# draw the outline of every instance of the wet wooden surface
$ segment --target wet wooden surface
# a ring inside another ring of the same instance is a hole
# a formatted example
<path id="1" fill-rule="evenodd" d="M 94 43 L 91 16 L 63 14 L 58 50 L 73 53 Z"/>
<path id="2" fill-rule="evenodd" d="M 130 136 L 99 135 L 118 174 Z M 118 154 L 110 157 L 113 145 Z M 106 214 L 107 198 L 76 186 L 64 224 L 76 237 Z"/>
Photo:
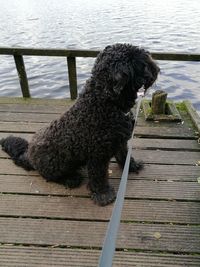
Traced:
<path id="1" fill-rule="evenodd" d="M 136 131 L 136 137 L 133 141 L 133 155 L 144 162 L 145 168 L 138 174 L 130 174 L 125 199 L 113 266 L 145 267 L 154 266 L 166 267 L 175 266 L 200 266 L 200 184 L 196 181 L 200 174 L 200 146 L 198 142 L 198 134 L 185 110 L 181 112 L 184 123 L 169 123 L 145 122 L 141 111 Z M 66 266 L 89 267 L 97 266 L 99 256 L 106 229 L 112 210 L 113 204 L 106 207 L 97 207 L 91 200 L 86 186 L 87 180 L 87 175 L 85 171 L 85 182 L 80 188 L 72 190 L 67 189 L 60 185 L 45 182 L 36 172 L 28 172 L 14 165 L 6 153 L 0 150 L 0 266 L 31 266 Z M 0 138 L 13 134 L 30 140 L 35 131 L 48 124 L 50 120 L 56 118 L 70 106 L 73 102 L 54 100 L 48 101 L 44 100 L 26 101 L 0 98 Z M 111 184 L 118 188 L 121 172 L 114 159 L 112 159 L 109 168 Z"/>

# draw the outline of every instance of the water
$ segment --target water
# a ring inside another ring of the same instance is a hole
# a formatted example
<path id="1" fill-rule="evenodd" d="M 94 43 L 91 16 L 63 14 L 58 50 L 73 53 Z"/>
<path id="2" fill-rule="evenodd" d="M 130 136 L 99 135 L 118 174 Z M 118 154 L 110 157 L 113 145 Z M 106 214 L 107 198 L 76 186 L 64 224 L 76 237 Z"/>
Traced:
<path id="1" fill-rule="evenodd" d="M 93 49 L 102 49 L 107 45 L 119 42 L 125 42 L 144 47 L 150 51 L 163 52 L 200 53 L 200 0 L 194 0 L 134 0 L 84 0 L 0 0 L 0 46 L 17 47 Z M 32 97 L 60 98 L 69 96 L 69 91 L 66 58 L 36 57 L 24 57 Z M 190 62 L 176 62 L 158 61 L 162 71 L 157 82 L 150 92 L 156 89 L 163 89 L 167 91 L 170 98 L 177 100 L 187 99 L 191 100 L 196 108 L 200 111 L 200 63 Z M 20 96 L 21 92 L 12 56 L 0 56 L 0 96 Z M 86 79 L 90 76 L 90 72 L 94 59 L 81 58 L 77 60 L 78 88 L 81 89 Z"/>

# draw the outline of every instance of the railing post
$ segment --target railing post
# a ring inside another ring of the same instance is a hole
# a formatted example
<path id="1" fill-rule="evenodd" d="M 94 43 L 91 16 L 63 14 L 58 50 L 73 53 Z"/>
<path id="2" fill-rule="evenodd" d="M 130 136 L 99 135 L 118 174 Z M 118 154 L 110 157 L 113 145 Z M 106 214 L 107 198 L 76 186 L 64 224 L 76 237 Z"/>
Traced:
<path id="1" fill-rule="evenodd" d="M 76 65 L 76 61 L 75 57 L 67 57 L 68 70 L 69 84 L 70 89 L 71 99 L 76 99 L 77 97 L 77 82 Z"/>
<path id="2" fill-rule="evenodd" d="M 22 93 L 23 97 L 28 97 L 26 98 L 30 97 L 29 87 L 26 73 L 23 57 L 20 55 L 14 55 L 14 58 L 16 66 L 19 79 Z"/>

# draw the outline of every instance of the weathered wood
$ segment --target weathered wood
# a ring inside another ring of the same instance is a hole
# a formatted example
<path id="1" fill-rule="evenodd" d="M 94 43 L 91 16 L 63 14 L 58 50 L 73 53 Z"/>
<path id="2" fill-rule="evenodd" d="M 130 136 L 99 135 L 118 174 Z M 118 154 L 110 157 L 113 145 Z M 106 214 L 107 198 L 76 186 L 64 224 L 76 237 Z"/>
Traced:
<path id="1" fill-rule="evenodd" d="M 149 164 L 158 164 L 177 165 L 198 165 L 199 163 L 199 152 L 193 152 L 177 151 L 170 151 L 142 150 L 133 150 L 133 154 L 135 159 L 138 160 L 143 160 L 144 163 Z M 11 158 L 4 151 L 0 150 L 0 158 Z M 114 158 L 110 161 L 115 162 Z"/>
<path id="2" fill-rule="evenodd" d="M 168 181 L 166 180 L 175 181 L 188 181 L 193 182 L 198 180 L 195 179 L 199 176 L 199 172 L 200 168 L 199 166 L 185 165 L 187 166 L 181 165 L 170 165 L 170 169 L 168 165 L 147 164 L 138 174 L 132 173 L 129 174 L 129 179 L 143 179 L 147 180 Z M 24 169 L 14 165 L 12 161 L 7 159 L 1 159 L 0 162 L 1 167 L 0 172 L 0 174 L 10 175 L 15 175 L 15 174 L 19 175 L 28 176 L 30 177 L 34 175 L 35 176 L 39 176 L 38 172 L 33 171 L 29 172 L 25 171 Z M 112 178 L 121 178 L 122 171 L 116 163 L 110 163 L 109 172 L 110 172 L 109 176 Z"/>
<path id="3" fill-rule="evenodd" d="M 97 208 L 97 207 L 89 198 L 73 197 L 62 197 L 62 198 L 54 196 L 42 196 L 2 194 L 0 197 L 0 216 L 27 217 L 49 218 L 71 219 L 79 220 L 104 221 L 104 220 L 109 221 L 112 209 L 112 205 Z M 121 219 L 124 221 L 145 222 L 181 223 L 188 224 L 200 224 L 200 203 L 189 202 L 165 201 L 143 200 L 125 199 L 124 206 Z"/>
<path id="4" fill-rule="evenodd" d="M 14 55 L 14 58 L 17 70 L 18 75 L 21 88 L 22 94 L 24 98 L 29 98 L 30 96 L 28 81 L 27 77 L 24 63 L 23 58 L 21 55 Z"/>
<path id="5" fill-rule="evenodd" d="M 0 248 L 0 256 L 1 260 L 0 265 L 2 267 L 34 267 L 38 266 L 47 267 L 51 266 L 58 267 L 84 267 L 88 266 L 92 267 L 96 267 L 97 265 L 100 252 L 99 250 L 83 249 L 71 249 L 51 247 L 46 247 L 48 248 L 30 246 L 28 247 L 22 246 L 2 245 Z M 185 266 L 200 267 L 200 256 L 196 255 L 178 255 L 158 253 L 148 253 L 140 252 L 116 251 L 114 259 L 113 267 L 147 267 L 151 266 L 164 267 L 181 267 Z"/>
<path id="6" fill-rule="evenodd" d="M 61 113 L 68 109 L 74 102 L 70 101 L 51 100 L 45 101 L 47 100 L 39 101 L 38 99 L 34 100 L 30 99 L 28 100 L 24 100 L 20 102 L 19 99 L 14 99 L 14 103 L 24 103 L 19 110 L 16 109 L 20 106 L 13 105 L 7 106 L 8 110 L 4 109 L 7 107 L 5 105 L 1 105 L 2 113 L 1 111 L 0 118 L 6 122 L 0 122 L 0 129 L 5 132 L 5 131 L 22 132 L 34 132 L 38 130 L 42 127 L 47 125 L 51 120 L 59 117 L 59 112 Z M 191 123 L 188 123 L 185 117 L 189 115 L 184 114 L 184 124 L 175 124 L 174 127 L 165 124 L 161 125 L 157 123 L 152 124 L 146 123 L 146 126 L 143 121 L 142 127 L 140 124 L 141 118 L 139 118 L 138 125 L 136 128 L 136 136 L 148 137 L 175 138 L 193 139 L 197 138 L 197 135 L 192 127 Z M 8 102 L 5 98 L 3 104 Z M 50 105 L 53 106 L 52 111 L 51 111 Z M 35 124 L 35 122 L 39 122 L 39 125 Z M 37 112 L 37 104 L 39 109 Z M 16 121 L 16 125 L 12 124 Z M 33 111 L 30 110 L 32 106 Z M 23 123 L 23 121 L 30 123 Z M 34 116 L 36 112 L 38 114 Z M 57 106 L 58 108 L 53 109 Z M 66 107 L 64 106 L 66 102 Z M 41 124 L 43 122 L 46 124 Z"/>
<path id="7" fill-rule="evenodd" d="M 134 138 L 132 143 L 133 145 L 133 150 L 138 149 L 158 150 L 177 151 L 200 151 L 200 145 L 197 140 L 183 140 L 175 139 L 177 140 L 171 139 L 165 139 L 139 138 Z M 24 138 L 28 141 L 30 141 L 33 136 L 33 133 L 18 133 L 12 132 L 0 132 L 0 139 L 5 138 L 10 135 L 14 135 L 15 136 Z"/>
<path id="8" fill-rule="evenodd" d="M 5 47 L 0 47 L 0 54 L 9 55 L 23 55 L 44 56 L 55 56 L 70 57 L 68 56 L 75 57 L 96 57 L 100 51 L 98 50 L 83 50 L 69 49 L 71 50 L 63 49 L 50 49 L 46 48 L 42 49 L 32 48 L 19 48 L 11 47 L 13 48 Z M 172 53 L 166 53 L 152 52 L 151 54 L 154 59 L 161 60 L 167 60 L 186 61 L 200 61 L 200 54 Z"/>
<path id="9" fill-rule="evenodd" d="M 146 117 L 147 119 L 149 113 L 150 113 L 152 117 L 151 111 L 150 102 L 149 100 L 143 100 L 142 103 L 143 107 L 146 106 L 146 108 L 141 109 L 138 117 L 137 126 L 150 127 L 161 128 L 159 127 L 175 128 L 180 129 L 180 133 L 183 129 L 190 128 L 194 128 L 194 125 L 189 115 L 186 110 L 185 105 L 183 109 L 182 104 L 183 103 L 175 103 L 173 104 L 178 112 L 178 115 L 177 113 L 173 111 L 175 114 L 177 118 L 182 118 L 182 121 L 173 121 L 173 123 L 170 122 L 172 121 L 164 121 L 158 122 L 160 121 L 146 120 Z M 168 108 L 171 108 L 171 104 L 174 103 L 168 100 Z M 144 111 L 146 111 L 146 115 L 145 113 Z"/>
<path id="10" fill-rule="evenodd" d="M 172 181 L 185 181 L 196 182 L 197 180 L 196 178 L 199 176 L 200 168 L 199 166 L 185 165 L 170 165 L 169 169 L 169 165 L 147 164 L 138 174 L 134 173 L 129 173 L 129 179 L 155 180 L 160 181 L 164 180 L 165 181 L 169 180 Z M 31 176 L 39 176 L 38 172 L 32 171 L 28 172 L 21 168 L 17 166 L 9 159 L 0 159 L 0 174 L 4 174 L 8 179 L 9 175 L 15 175 L 15 174 L 19 175 L 28 176 L 31 178 Z M 109 169 L 110 175 L 109 173 L 110 178 L 121 178 L 122 171 L 116 163 L 110 163 Z M 85 172 L 85 176 L 87 175 Z"/>
<path id="11" fill-rule="evenodd" d="M 101 247 L 107 223 L 101 222 L 72 221 L 39 219 L 31 219 L 27 218 L 23 219 L 19 218 L 0 218 L 0 230 L 1 234 L 0 239 L 0 243 L 10 243 L 32 245 L 53 245 L 58 244 L 61 246 L 88 247 Z M 162 251 L 179 252 L 200 253 L 200 240 L 196 237 L 200 236 L 200 228 L 193 226 L 151 224 L 125 223 L 121 223 L 117 243 L 117 248 L 138 249 L 157 251 L 158 250 Z M 154 235 L 159 232 L 161 237 L 158 240 Z"/>
<path id="12" fill-rule="evenodd" d="M 62 106 L 58 106 L 52 105 L 51 107 L 49 106 L 43 105 L 39 105 L 31 104 L 33 105 L 21 104 L 0 104 L 0 112 L 3 113 L 32 113 L 53 114 L 60 114 L 67 110 L 68 108 L 68 106 L 64 107 Z"/>
<path id="13" fill-rule="evenodd" d="M 161 90 L 158 90 L 154 92 L 152 96 L 152 102 L 151 107 L 153 114 L 165 114 L 165 108 L 166 104 L 167 94 L 166 92 Z"/>
<path id="14" fill-rule="evenodd" d="M 181 165 L 198 165 L 199 163 L 199 152 L 187 152 L 187 153 L 184 151 L 162 151 L 156 150 L 158 151 L 152 150 L 138 150 L 134 151 L 133 149 L 133 154 L 136 160 L 144 160 L 145 163 L 155 164 L 167 164 L 174 165 L 172 164 Z"/>
<path id="15" fill-rule="evenodd" d="M 137 134 L 145 138 L 136 138 L 133 142 L 134 147 L 133 154 L 136 159 L 141 159 L 146 162 L 145 167 L 139 174 L 131 173 L 129 177 L 122 217 L 122 222 L 118 240 L 117 248 L 123 250 L 130 249 L 132 252 L 117 252 L 114 266 L 178 266 L 199 266 L 200 259 L 189 255 L 167 255 L 167 251 L 174 253 L 200 253 L 199 231 L 200 215 L 200 191 L 198 181 L 200 166 L 195 166 L 199 161 L 199 146 L 196 134 L 189 117 L 185 111 L 181 111 L 183 116 L 187 117 L 183 124 L 175 124 L 171 126 L 164 124 L 145 123 L 141 113 L 139 120 L 142 124 L 136 128 Z M 35 172 L 28 172 L 19 167 L 15 166 L 5 153 L 0 150 L 0 194 L 0 243 L 11 243 L 15 246 L 0 246 L 0 266 L 51 266 L 97 266 L 99 251 L 89 251 L 89 247 L 100 248 L 105 235 L 105 231 L 113 205 L 98 207 L 91 201 L 86 179 L 80 188 L 72 190 L 67 189 L 63 186 L 53 183 L 48 183 Z M 30 140 L 34 131 L 49 124 L 50 119 L 59 117 L 59 112 L 66 111 L 65 103 L 50 102 L 46 106 L 44 102 L 19 105 L 17 101 L 13 105 L 8 101 L 0 106 L 2 118 L 8 120 L 0 123 L 0 138 L 15 134 Z M 121 171 L 113 158 L 109 168 L 110 182 L 117 191 L 121 175 Z M 60 246 L 65 248 L 43 248 L 41 246 Z M 135 250 L 148 251 L 142 254 L 134 252 Z M 149 251 L 164 252 L 164 254 L 155 254 Z M 74 250 L 69 250 L 67 246 L 73 246 Z M 156 232 L 160 234 L 160 238 L 155 237 Z M 146 138 L 149 133 L 153 138 Z M 79 251 L 78 246 L 85 249 Z M 19 115 L 23 121 L 18 120 Z"/>
<path id="16" fill-rule="evenodd" d="M 200 151 L 200 145 L 197 140 L 193 140 L 169 139 L 163 139 L 139 138 L 135 138 L 133 141 L 133 150 L 136 149 L 146 149 L 153 150 L 157 149 L 164 150 L 172 150 L 176 151 L 180 150 L 185 151 Z M 1 137 L 1 133 L 0 135 Z"/>
<path id="17" fill-rule="evenodd" d="M 178 151 L 176 150 L 189 151 L 200 151 L 200 145 L 197 140 L 182 140 L 164 139 L 160 139 L 144 138 L 146 139 L 140 138 L 134 138 L 132 143 L 133 145 L 133 149 L 141 149 L 158 150 L 156 149 L 165 150 L 171 150 Z M 4 132 L 0 132 L 0 139 L 5 138 L 10 135 L 14 135 L 15 136 L 24 138 L 28 141 L 30 141 L 34 134 L 32 133 L 24 133 Z"/>
<path id="18" fill-rule="evenodd" d="M 129 179 L 139 180 L 140 179 L 144 180 L 171 181 L 188 181 L 192 182 L 192 181 L 196 182 L 200 172 L 200 166 L 182 165 L 169 165 L 164 165 L 152 164 L 148 164 L 144 166 L 144 167 L 138 174 L 132 173 L 129 174 Z M 118 177 L 121 178 L 121 171 L 116 163 L 112 163 L 109 168 L 111 172 L 110 177 L 114 178 Z"/>
<path id="19" fill-rule="evenodd" d="M 166 53 L 152 52 L 151 54 L 154 59 L 161 60 L 179 61 L 200 61 L 200 55 L 198 54 L 191 54 L 175 53 Z"/>
<path id="20" fill-rule="evenodd" d="M 54 119 L 59 117 L 59 114 L 55 113 L 51 114 L 53 113 L 41 112 L 42 113 L 25 112 L 19 112 L 19 111 L 15 113 L 13 112 L 0 112 L 0 119 L 3 123 L 3 121 L 18 122 L 18 121 L 25 122 L 29 121 L 32 122 L 49 122 L 53 120 Z M 179 129 L 180 131 L 179 127 L 169 127 L 161 126 L 160 128 L 156 127 L 148 127 L 151 130 L 157 131 L 157 136 L 165 130 L 166 130 L 169 132 L 174 132 L 176 133 Z M 182 127 L 183 134 L 185 131 L 187 135 L 189 133 L 194 129 L 187 129 L 186 127 Z M 136 129 L 137 129 L 137 135 L 139 134 L 138 129 L 139 131 L 140 127 L 139 125 Z M 146 128 L 145 126 L 146 133 L 147 131 L 146 135 L 148 134 L 147 127 Z M 66 111 L 68 108 L 67 106 Z"/>
<path id="21" fill-rule="evenodd" d="M 15 113 L 1 112 L 0 115 L 0 121 L 3 122 L 39 122 L 39 123 L 44 122 L 49 122 L 53 120 L 58 118 L 60 116 L 57 114 L 50 114 L 40 113 L 42 114 L 36 113 L 19 113 L 21 112 Z"/>
<path id="22" fill-rule="evenodd" d="M 22 133 L 34 133 L 43 127 L 45 127 L 49 125 L 49 121 L 48 123 L 28 122 L 28 123 L 17 121 L 19 122 L 4 122 L 0 121 L 0 126 L 1 132 L 5 132 Z M 8 116 L 7 117 L 8 119 Z"/>
<path id="23" fill-rule="evenodd" d="M 180 114 L 178 110 L 173 102 L 166 101 L 166 95 L 164 91 L 156 91 L 153 95 L 152 102 L 145 100 L 142 101 L 142 105 L 145 118 L 146 121 L 165 122 L 175 123 L 176 122 L 182 122 L 182 120 Z M 166 127 L 170 127 L 170 123 L 168 123 Z M 174 125 L 171 125 L 172 126 L 174 127 Z"/>
<path id="24" fill-rule="evenodd" d="M 75 102 L 68 98 L 58 99 L 50 99 L 32 98 L 13 97 L 0 97 L 0 104 L 8 104 L 15 105 L 13 104 L 32 105 L 45 105 L 44 108 L 46 107 L 49 111 L 50 105 L 52 109 L 53 108 L 55 107 L 58 108 L 62 107 L 65 108 L 65 106 L 71 105 Z M 64 112 L 64 109 L 63 110 Z"/>
<path id="25" fill-rule="evenodd" d="M 69 84 L 70 88 L 70 92 L 71 98 L 72 100 L 77 98 L 77 82 L 76 65 L 76 61 L 75 57 L 67 57 L 68 70 Z"/>
<path id="26" fill-rule="evenodd" d="M 39 56 L 47 56 L 66 57 L 95 57 L 98 55 L 99 51 L 93 50 L 86 50 L 66 49 L 50 49 L 46 48 L 42 49 L 32 48 L 18 48 L 0 47 L 0 54 L 9 55 L 20 55 Z"/>
<path id="27" fill-rule="evenodd" d="M 48 99 L 26 98 L 17 98 L 1 97 L 0 100 L 0 111 L 7 112 L 13 112 L 18 113 L 16 112 L 24 113 L 28 112 L 28 113 L 32 112 L 41 113 L 54 113 L 56 114 L 65 112 L 70 106 L 74 104 L 75 101 L 73 101 L 69 99 Z M 181 132 L 184 128 L 190 128 L 192 127 L 192 123 L 189 116 L 185 111 L 183 115 L 184 119 L 184 123 L 183 124 L 179 123 L 175 124 L 168 123 L 166 122 L 164 123 L 165 127 L 174 127 L 179 128 Z M 148 122 L 144 120 L 144 116 L 141 109 L 141 111 L 138 118 L 137 125 L 139 126 L 161 127 L 163 126 L 158 123 L 157 123 L 149 121 Z M 183 112 L 180 109 L 179 112 Z M 38 111 L 37 109 L 38 106 Z"/>
<path id="28" fill-rule="evenodd" d="M 65 104 L 61 105 L 59 103 L 55 102 L 56 103 L 52 102 L 51 104 L 48 104 L 48 102 L 44 102 L 44 104 L 27 104 L 23 103 L 19 104 L 18 103 L 10 104 L 11 103 L 5 104 L 1 104 L 0 102 L 0 112 L 9 113 L 31 113 L 50 114 L 58 114 L 58 116 L 66 111 L 73 105 L 74 101 L 66 101 Z"/>
<path id="29" fill-rule="evenodd" d="M 180 129 L 179 127 L 164 127 L 166 126 L 157 127 L 137 126 L 135 130 L 135 136 L 139 137 L 152 138 L 164 138 L 183 139 L 197 139 L 197 133 L 191 128 L 184 128 Z"/>
<path id="30" fill-rule="evenodd" d="M 168 179 L 168 181 L 138 180 L 129 180 L 126 192 L 126 198 L 141 199 L 151 199 L 174 200 L 185 200 L 200 201 L 200 193 L 199 185 L 196 180 L 196 182 L 178 182 Z M 73 190 L 66 189 L 64 186 L 54 183 L 47 183 L 42 177 L 38 176 L 28 176 L 6 175 L 1 174 L 0 177 L 0 192 L 5 193 L 17 193 L 30 194 L 41 195 L 74 196 L 89 196 L 89 192 L 85 183 L 80 187 Z M 109 179 L 111 184 L 114 186 L 117 191 L 120 179 Z"/>
<path id="31" fill-rule="evenodd" d="M 20 121 L 20 117 L 16 114 L 13 116 L 10 112 L 10 115 L 6 115 L 4 119 L 2 114 L 0 114 L 0 115 L 3 119 L 4 120 L 8 120 L 6 121 L 0 121 L 0 128 L 2 132 L 13 132 L 24 133 L 28 132 L 29 133 L 33 133 L 44 127 L 49 125 L 50 120 L 52 120 L 52 117 L 57 118 L 58 118 L 59 114 L 51 114 L 54 115 L 48 114 L 42 114 L 42 116 L 37 115 L 34 119 L 33 114 L 29 113 L 24 113 L 22 117 L 24 121 Z M 137 126 L 135 130 L 135 134 L 137 137 L 154 138 L 160 138 L 183 139 L 197 139 L 197 135 L 195 131 L 191 128 L 182 128 L 176 127 L 178 128 L 166 127 L 151 127 Z M 15 121 L 12 120 L 17 120 Z M 45 120 L 46 122 L 43 121 Z"/>
<path id="32" fill-rule="evenodd" d="M 197 112 L 189 101 L 184 101 L 185 105 L 187 109 L 188 113 L 190 116 L 193 122 L 199 133 L 200 135 L 200 118 Z"/>

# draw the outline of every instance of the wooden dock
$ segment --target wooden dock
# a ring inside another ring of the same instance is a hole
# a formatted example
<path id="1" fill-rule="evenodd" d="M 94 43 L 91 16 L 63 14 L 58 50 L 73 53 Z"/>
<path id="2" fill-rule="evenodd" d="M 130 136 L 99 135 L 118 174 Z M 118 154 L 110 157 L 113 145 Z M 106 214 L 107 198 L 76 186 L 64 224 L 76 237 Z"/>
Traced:
<path id="1" fill-rule="evenodd" d="M 142 110 L 137 125 L 133 151 L 135 158 L 143 160 L 145 167 L 139 174 L 130 174 L 129 177 L 122 217 L 113 266 L 118 267 L 161 267 L 200 266 L 200 184 L 197 179 L 200 175 L 200 146 L 198 142 L 199 132 L 194 126 L 188 113 L 180 105 L 179 110 L 183 119 L 183 123 L 169 123 L 145 122 Z M 86 184 L 82 185 L 79 189 L 69 190 L 60 185 L 45 182 L 36 172 L 28 172 L 14 165 L 5 153 L 0 149 L 0 266 L 5 267 L 61 266 L 78 267 L 96 267 L 113 205 L 102 207 L 96 206 L 90 199 Z M 35 131 L 46 125 L 69 107 L 74 102 L 62 100 L 31 100 L 4 98 L 0 98 L 0 138 L 13 134 L 23 137 L 29 140 Z M 117 189 L 121 175 L 121 171 L 113 159 L 110 165 L 110 181 Z"/>

